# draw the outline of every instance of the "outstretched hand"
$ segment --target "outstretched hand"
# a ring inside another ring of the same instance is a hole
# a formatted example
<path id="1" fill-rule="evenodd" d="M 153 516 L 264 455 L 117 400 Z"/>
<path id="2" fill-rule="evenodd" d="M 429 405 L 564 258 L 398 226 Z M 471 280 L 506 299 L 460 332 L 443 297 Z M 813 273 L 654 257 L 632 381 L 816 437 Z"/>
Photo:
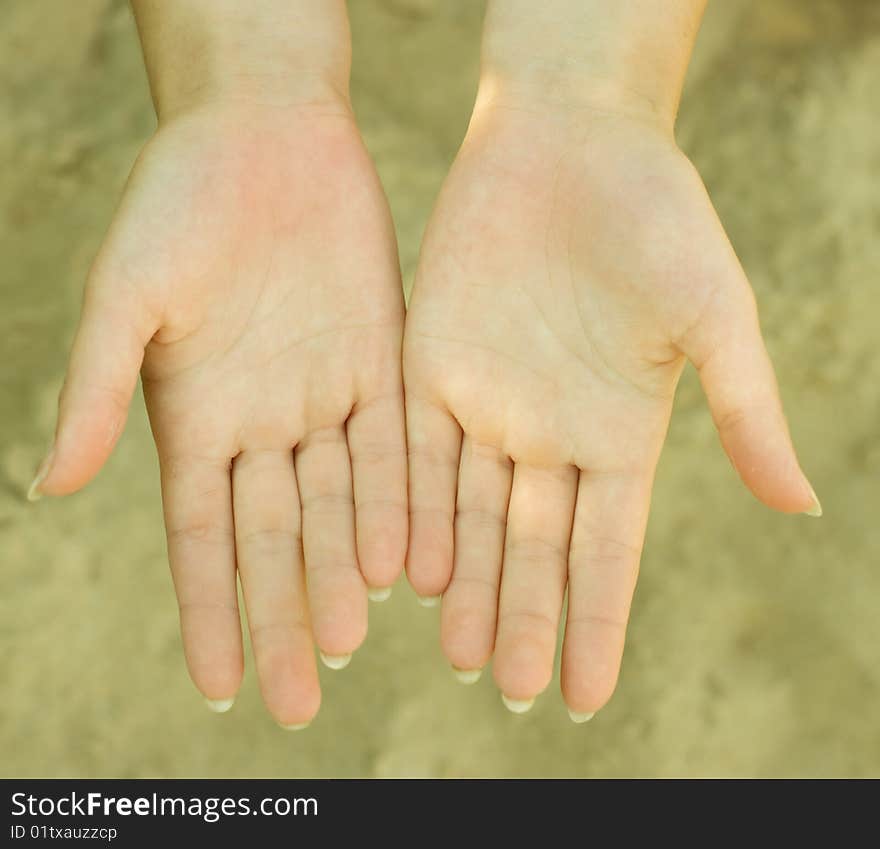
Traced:
<path id="1" fill-rule="evenodd" d="M 263 696 L 277 722 L 293 728 L 311 720 L 320 701 L 313 642 L 333 667 L 341 667 L 366 636 L 368 587 L 380 598 L 402 570 L 407 538 L 406 465 L 400 351 L 404 312 L 394 236 L 387 205 L 346 103 L 328 103 L 297 107 L 201 108 L 170 120 L 149 142 L 134 169 L 115 220 L 92 270 L 61 401 L 56 441 L 37 487 L 40 493 L 63 495 L 83 487 L 101 468 L 122 429 L 140 369 L 159 456 L 168 543 L 187 661 L 194 683 L 217 709 L 227 708 L 240 685 L 243 660 L 235 572 L 239 572 Z"/>
<path id="2" fill-rule="evenodd" d="M 587 719 L 609 699 L 616 683 L 647 520 L 653 476 L 669 421 L 675 387 L 687 358 L 696 366 L 725 449 L 748 488 L 767 505 L 784 512 L 817 512 L 819 504 L 795 457 L 758 321 L 754 296 L 697 174 L 666 130 L 642 116 L 483 99 L 428 227 L 406 326 L 404 357 L 409 448 L 411 529 L 407 569 L 413 587 L 424 597 L 442 596 L 442 647 L 465 681 L 473 679 L 494 654 L 494 676 L 511 710 L 525 711 L 550 680 L 565 591 L 569 594 L 560 680 L 573 719 Z"/>

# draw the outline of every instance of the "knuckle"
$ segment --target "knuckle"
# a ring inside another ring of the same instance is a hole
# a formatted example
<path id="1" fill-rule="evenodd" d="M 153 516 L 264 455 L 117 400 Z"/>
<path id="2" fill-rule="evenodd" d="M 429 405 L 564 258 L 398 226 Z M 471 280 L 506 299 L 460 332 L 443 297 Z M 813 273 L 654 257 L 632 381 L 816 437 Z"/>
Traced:
<path id="1" fill-rule="evenodd" d="M 460 507 L 456 510 L 455 519 L 457 525 L 465 525 L 470 529 L 503 533 L 506 527 L 506 516 L 498 512 L 478 507 Z"/>
<path id="2" fill-rule="evenodd" d="M 271 645 L 281 643 L 289 643 L 296 639 L 303 630 L 310 636 L 308 627 L 304 619 L 297 615 L 292 617 L 279 620 L 271 619 L 267 621 L 258 620 L 251 625 L 250 633 L 255 652 L 261 652 Z"/>
<path id="3" fill-rule="evenodd" d="M 348 513 L 353 507 L 353 500 L 350 493 L 328 492 L 309 493 L 301 498 L 301 507 L 303 514 L 311 513 L 331 514 Z"/>
<path id="4" fill-rule="evenodd" d="M 192 521 L 180 526 L 168 526 L 167 533 L 169 544 L 180 545 L 202 545 L 207 544 L 225 545 L 233 543 L 233 532 L 231 528 L 210 520 Z"/>
<path id="5" fill-rule="evenodd" d="M 208 613 L 232 614 L 237 617 L 239 614 L 239 607 L 235 600 L 222 601 L 220 600 L 214 601 L 199 599 L 195 600 L 187 599 L 178 599 L 178 608 L 182 617 L 194 614 L 198 615 Z"/>
<path id="6" fill-rule="evenodd" d="M 555 618 L 546 613 L 535 608 L 517 607 L 501 611 L 501 619 L 508 626 L 522 626 L 524 630 L 533 633 L 552 633 L 555 638 L 558 627 L 558 623 Z"/>
<path id="7" fill-rule="evenodd" d="M 638 564 L 641 557 L 642 545 L 610 537 L 590 537 L 589 539 L 572 541 L 570 556 L 571 564 L 601 565 L 615 568 L 626 569 Z"/>
<path id="8" fill-rule="evenodd" d="M 536 535 L 511 537 L 506 544 L 505 557 L 517 560 L 536 567 L 558 566 L 567 560 L 568 552 L 557 543 Z"/>
<path id="9" fill-rule="evenodd" d="M 262 551 L 273 552 L 290 550 L 298 540 L 298 536 L 294 528 L 276 526 L 254 527 L 246 531 L 236 533 L 236 544 L 243 547 L 252 547 Z"/>

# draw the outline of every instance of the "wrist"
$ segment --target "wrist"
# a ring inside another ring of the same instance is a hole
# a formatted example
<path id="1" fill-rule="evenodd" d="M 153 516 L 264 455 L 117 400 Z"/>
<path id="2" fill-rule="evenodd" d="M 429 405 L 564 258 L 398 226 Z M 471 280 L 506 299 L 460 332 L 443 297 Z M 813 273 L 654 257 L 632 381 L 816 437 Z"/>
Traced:
<path id="1" fill-rule="evenodd" d="M 606 0 L 557 0 L 537 5 L 528 0 L 489 0 L 483 41 L 479 103 L 493 102 L 554 111 L 582 110 L 621 113 L 651 121 L 671 131 L 675 120 L 684 77 L 706 0 L 624 0 L 610 5 Z"/>
<path id="2" fill-rule="evenodd" d="M 347 103 L 351 55 L 348 21 L 343 0 L 261 0 L 260 4 L 241 3 L 236 0 L 132 0 L 141 40 L 154 103 L 160 123 L 180 113 L 220 104 L 249 107 L 290 107 Z"/>

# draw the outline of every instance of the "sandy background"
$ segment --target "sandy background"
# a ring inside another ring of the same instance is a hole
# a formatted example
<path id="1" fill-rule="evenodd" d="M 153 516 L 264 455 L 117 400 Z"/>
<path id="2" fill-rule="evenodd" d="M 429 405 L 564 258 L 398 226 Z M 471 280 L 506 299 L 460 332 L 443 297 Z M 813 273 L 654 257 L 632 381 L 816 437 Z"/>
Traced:
<path id="1" fill-rule="evenodd" d="M 880 3 L 865 0 L 715 0 L 701 35 L 679 123 L 679 140 L 699 166 L 755 286 L 800 453 L 826 509 L 823 520 L 772 515 L 743 491 L 721 451 L 692 373 L 685 377 L 661 467 L 621 684 L 611 704 L 587 727 L 571 724 L 554 683 L 526 718 L 504 710 L 490 676 L 469 689 L 454 681 L 437 647 L 437 611 L 422 610 L 402 581 L 388 604 L 373 607 L 369 640 L 345 673 L 325 673 L 324 709 L 309 731 L 292 736 L 277 729 L 262 709 L 251 668 L 234 711 L 215 717 L 201 704 L 184 671 L 162 533 L 157 468 L 142 402 L 136 402 L 126 434 L 106 470 L 86 492 L 61 502 L 25 503 L 22 493 L 48 439 L 83 280 L 134 156 L 154 125 L 132 20 L 123 0 L 3 0 L 0 21 L 0 772 L 4 776 L 362 776 L 880 775 L 880 358 L 878 346 L 880 239 Z M 355 49 L 354 99 L 396 215 L 404 274 L 411 280 L 419 239 L 433 199 L 465 128 L 475 86 L 482 3 L 477 0 L 352 0 Z"/>

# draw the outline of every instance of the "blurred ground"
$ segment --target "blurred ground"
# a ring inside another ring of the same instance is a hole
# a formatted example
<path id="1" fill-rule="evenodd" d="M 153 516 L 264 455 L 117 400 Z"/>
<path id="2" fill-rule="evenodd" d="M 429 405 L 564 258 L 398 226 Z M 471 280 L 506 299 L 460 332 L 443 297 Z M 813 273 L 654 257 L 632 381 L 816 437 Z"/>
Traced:
<path id="1" fill-rule="evenodd" d="M 237 706 L 224 717 L 208 714 L 187 678 L 180 652 L 174 600 L 165 562 L 156 463 L 141 402 L 109 467 L 87 491 L 67 500 L 29 505 L 21 497 L 47 440 L 85 272 L 107 224 L 130 163 L 154 125 L 131 16 L 122 0 L 5 0 L 0 25 L 0 454 L 0 774 L 7 776 L 370 776 L 880 775 L 880 355 L 877 351 L 880 145 L 880 6 L 872 0 L 727 0 L 710 4 L 682 109 L 678 139 L 698 164 L 756 289 L 797 444 L 827 513 L 822 520 L 772 515 L 745 493 L 726 463 L 692 373 L 684 379 L 660 473 L 621 685 L 612 703 L 587 727 L 570 724 L 555 683 L 526 718 L 510 715 L 501 705 L 490 676 L 469 689 L 454 681 L 437 647 L 437 612 L 422 610 L 402 581 L 389 604 L 372 607 L 371 635 L 346 672 L 325 674 L 325 708 L 308 732 L 285 736 L 264 714 L 250 670 Z M 466 0 L 352 0 L 356 106 L 396 214 L 405 277 L 410 280 L 425 219 L 467 122 L 475 85 L 482 2 Z"/>

